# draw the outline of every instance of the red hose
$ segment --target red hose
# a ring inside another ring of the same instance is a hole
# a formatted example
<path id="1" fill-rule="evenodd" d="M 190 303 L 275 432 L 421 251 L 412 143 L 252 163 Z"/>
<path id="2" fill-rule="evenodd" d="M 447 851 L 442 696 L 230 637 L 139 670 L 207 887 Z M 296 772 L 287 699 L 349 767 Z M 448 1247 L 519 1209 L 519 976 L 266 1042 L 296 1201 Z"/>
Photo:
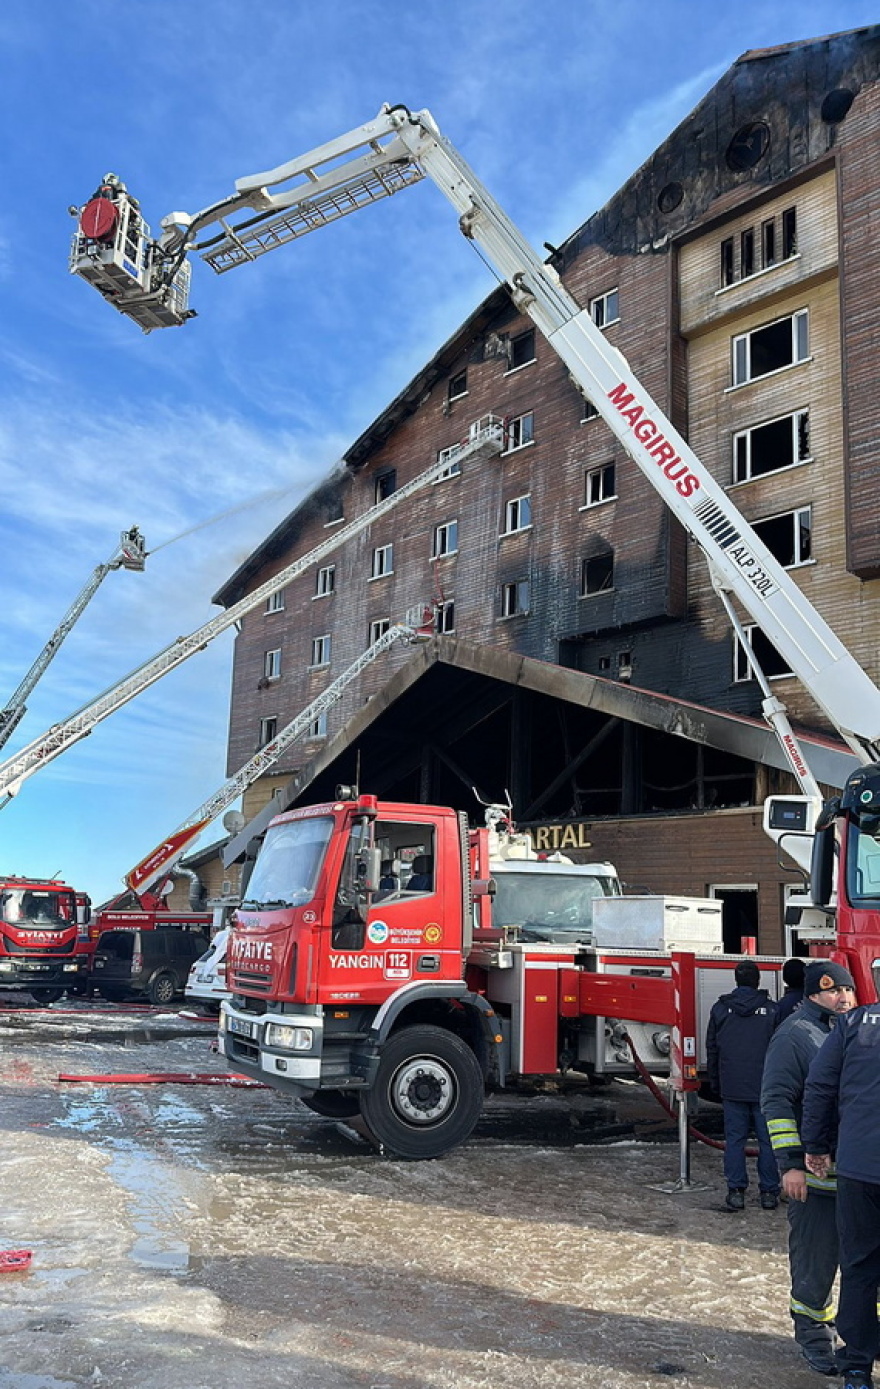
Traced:
<path id="1" fill-rule="evenodd" d="M 628 1033 L 623 1034 L 632 1054 L 635 1066 L 639 1074 L 657 1100 L 669 1116 L 673 1119 L 677 1118 L 675 1110 L 669 1103 L 653 1079 L 636 1051 L 633 1041 Z M 724 1151 L 726 1147 L 725 1142 L 713 1139 L 690 1124 L 687 1129 L 692 1137 L 708 1146 Z M 747 1156 L 758 1156 L 758 1150 L 746 1147 L 745 1152 Z"/>
<path id="2" fill-rule="evenodd" d="M 59 1074 L 57 1078 L 58 1082 L 85 1082 L 99 1084 L 132 1083 L 137 1084 L 173 1083 L 182 1084 L 221 1085 L 245 1088 L 268 1088 L 261 1082 L 234 1075 L 207 1073 L 169 1073 Z"/>

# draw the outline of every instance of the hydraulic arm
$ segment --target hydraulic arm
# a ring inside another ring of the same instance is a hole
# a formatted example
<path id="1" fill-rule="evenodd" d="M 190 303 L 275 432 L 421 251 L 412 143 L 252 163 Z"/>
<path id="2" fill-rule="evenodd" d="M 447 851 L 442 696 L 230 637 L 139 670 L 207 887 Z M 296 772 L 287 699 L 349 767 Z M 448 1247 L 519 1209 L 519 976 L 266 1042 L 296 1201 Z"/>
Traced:
<path id="1" fill-rule="evenodd" d="M 375 119 L 297 159 L 237 181 L 234 193 L 196 214 L 174 213 L 162 220 L 163 234 L 136 259 L 143 270 L 120 291 L 116 248 L 111 237 L 89 239 L 84 219 L 95 212 L 91 203 L 83 209 L 70 268 L 95 284 L 116 306 L 148 331 L 155 326 L 155 303 L 162 301 L 166 323 L 183 323 L 191 314 L 181 285 L 188 252 L 197 251 L 220 274 L 429 176 L 456 209 L 463 234 L 480 246 L 501 273 L 517 306 L 529 315 L 565 363 L 575 381 L 707 557 L 720 590 L 736 599 L 756 622 L 857 756 L 866 764 L 880 757 L 880 692 L 748 524 L 635 377 L 626 362 L 523 237 L 425 111 L 414 113 L 404 106 L 384 106 Z M 105 286 L 100 279 L 102 256 L 115 276 Z M 199 240 L 208 227 L 214 234 Z"/>

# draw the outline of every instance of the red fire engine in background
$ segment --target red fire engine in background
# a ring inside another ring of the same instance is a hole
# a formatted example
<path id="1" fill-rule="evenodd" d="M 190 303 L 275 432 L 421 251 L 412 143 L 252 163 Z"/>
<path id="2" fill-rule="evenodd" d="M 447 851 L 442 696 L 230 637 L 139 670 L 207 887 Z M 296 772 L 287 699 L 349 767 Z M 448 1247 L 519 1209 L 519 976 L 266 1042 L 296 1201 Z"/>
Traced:
<path id="1" fill-rule="evenodd" d="M 90 901 L 86 894 L 77 892 L 61 880 L 0 875 L 0 989 L 28 990 L 38 1002 L 54 1002 L 67 990 L 78 991 L 84 987 L 87 973 L 87 961 L 80 947 L 89 929 Z"/>

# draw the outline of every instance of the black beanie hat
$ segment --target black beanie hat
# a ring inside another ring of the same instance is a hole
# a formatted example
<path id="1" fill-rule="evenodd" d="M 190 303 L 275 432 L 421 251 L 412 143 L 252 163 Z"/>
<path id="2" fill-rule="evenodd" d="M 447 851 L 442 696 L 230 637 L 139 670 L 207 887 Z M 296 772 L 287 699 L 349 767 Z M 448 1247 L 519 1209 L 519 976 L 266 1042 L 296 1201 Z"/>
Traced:
<path id="1" fill-rule="evenodd" d="M 814 960 L 807 965 L 804 978 L 804 994 L 808 997 L 825 990 L 843 987 L 854 988 L 854 981 L 848 970 L 836 962 L 825 960 Z"/>

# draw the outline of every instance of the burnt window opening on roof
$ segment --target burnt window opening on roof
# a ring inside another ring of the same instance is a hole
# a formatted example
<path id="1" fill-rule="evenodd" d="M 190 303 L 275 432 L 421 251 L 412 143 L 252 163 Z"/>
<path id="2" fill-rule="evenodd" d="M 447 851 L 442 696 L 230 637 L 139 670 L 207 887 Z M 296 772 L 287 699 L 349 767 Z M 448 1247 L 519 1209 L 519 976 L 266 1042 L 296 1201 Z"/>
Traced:
<path id="1" fill-rule="evenodd" d="M 795 206 L 782 211 L 779 215 L 764 220 L 760 225 L 760 236 L 755 227 L 745 228 L 739 233 L 739 237 L 729 236 L 720 242 L 720 284 L 722 289 L 750 278 L 797 255 L 797 214 Z"/>

